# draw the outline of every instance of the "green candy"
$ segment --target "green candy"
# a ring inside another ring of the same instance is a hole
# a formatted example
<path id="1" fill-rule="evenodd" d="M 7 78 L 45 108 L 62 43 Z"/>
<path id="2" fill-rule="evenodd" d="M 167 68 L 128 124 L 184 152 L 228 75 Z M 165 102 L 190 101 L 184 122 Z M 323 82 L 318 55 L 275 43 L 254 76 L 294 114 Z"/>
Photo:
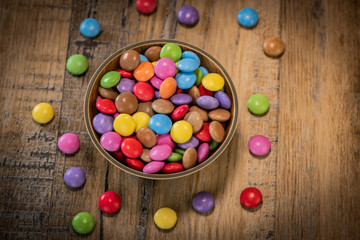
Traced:
<path id="1" fill-rule="evenodd" d="M 167 161 L 172 162 L 177 162 L 181 161 L 183 156 L 181 156 L 183 155 L 176 152 L 173 152 L 167 160 Z"/>
<path id="2" fill-rule="evenodd" d="M 166 43 L 162 48 L 160 52 L 160 58 L 169 58 L 176 62 L 180 60 L 182 55 L 182 51 L 180 47 L 177 44 L 173 43 Z"/>
<path id="3" fill-rule="evenodd" d="M 66 65 L 67 70 L 71 73 L 75 75 L 80 75 L 87 71 L 89 65 L 88 60 L 84 55 L 80 54 L 75 54 L 77 55 L 72 55 L 72 56 L 68 58 Z"/>
<path id="4" fill-rule="evenodd" d="M 185 151 L 184 149 L 177 148 L 176 147 L 174 151 L 179 154 L 183 155 Z"/>
<path id="5" fill-rule="evenodd" d="M 100 83 L 101 87 L 106 88 L 110 88 L 114 86 L 120 81 L 121 77 L 120 73 L 116 71 L 109 71 L 111 72 L 107 72 L 101 79 Z"/>
<path id="6" fill-rule="evenodd" d="M 264 95 L 260 94 L 254 94 L 249 98 L 248 103 L 247 105 L 250 112 L 254 114 L 259 115 L 263 114 L 267 112 L 269 108 L 269 102 L 267 98 Z"/>
<path id="7" fill-rule="evenodd" d="M 220 143 L 213 140 L 212 140 L 209 145 L 209 150 L 212 151 L 216 149 Z"/>
<path id="8" fill-rule="evenodd" d="M 80 212 L 73 218 L 72 225 L 75 231 L 80 234 L 86 234 L 91 232 L 94 228 L 95 224 L 95 220 L 93 216 L 87 212 Z"/>
<path id="9" fill-rule="evenodd" d="M 219 90 L 220 91 L 224 92 L 224 91 L 224 87 Z"/>
<path id="10" fill-rule="evenodd" d="M 196 69 L 194 72 L 196 75 L 196 86 L 199 86 L 201 83 L 203 78 L 203 74 L 201 70 L 200 69 L 201 68 Z"/>

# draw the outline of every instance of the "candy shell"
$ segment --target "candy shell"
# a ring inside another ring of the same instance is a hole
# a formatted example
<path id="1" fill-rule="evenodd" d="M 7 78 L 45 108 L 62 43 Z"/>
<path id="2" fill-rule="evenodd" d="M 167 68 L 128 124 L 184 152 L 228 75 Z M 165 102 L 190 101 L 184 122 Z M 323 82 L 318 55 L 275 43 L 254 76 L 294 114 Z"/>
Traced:
<path id="1" fill-rule="evenodd" d="M 175 153 L 177 153 L 183 156 L 183 155 L 185 151 L 185 150 L 180 148 L 176 148 L 174 149 Z"/>
<path id="2" fill-rule="evenodd" d="M 94 228 L 95 224 L 95 220 L 93 216 L 90 213 L 86 212 L 80 212 L 73 218 L 72 225 L 75 231 L 76 232 L 80 234 L 87 234 L 91 232 Z"/>
<path id="3" fill-rule="evenodd" d="M 153 76 L 150 80 L 150 82 L 153 87 L 157 89 L 160 89 L 160 87 L 164 80 L 161 79 L 156 76 Z"/>
<path id="4" fill-rule="evenodd" d="M 86 179 L 86 175 L 82 168 L 77 167 L 73 167 L 69 169 L 68 169 L 64 175 L 64 180 L 67 186 L 74 188 L 76 188 L 80 187 L 85 184 Z"/>
<path id="5" fill-rule="evenodd" d="M 161 145 L 157 145 L 150 150 L 150 158 L 153 160 L 157 161 L 161 161 L 165 160 L 170 156 L 172 152 L 172 148 L 168 145 L 167 144 L 163 144 Z"/>
<path id="6" fill-rule="evenodd" d="M 250 152 L 255 155 L 260 156 L 261 156 L 265 155 L 269 153 L 271 148 L 271 144 L 268 138 L 262 135 L 258 135 L 254 136 L 250 139 L 248 144 Z"/>
<path id="7" fill-rule="evenodd" d="M 160 58 L 156 63 L 154 67 L 155 75 L 161 79 L 165 79 L 169 77 L 173 77 L 175 75 L 176 71 L 176 67 L 175 63 L 172 59 L 168 58 Z"/>
<path id="8" fill-rule="evenodd" d="M 225 134 L 226 136 L 225 130 L 221 123 L 217 121 L 212 121 L 209 126 L 209 131 L 211 138 L 217 142 L 222 142 L 225 138 Z"/>
<path id="9" fill-rule="evenodd" d="M 184 6 L 180 8 L 177 14 L 177 18 L 180 23 L 191 26 L 192 25 L 193 25 L 197 22 L 199 18 L 199 14 L 196 8 L 192 6 Z"/>
<path id="10" fill-rule="evenodd" d="M 145 52 L 144 54 L 150 62 L 158 61 L 160 59 L 160 55 L 161 47 L 157 46 L 153 46 L 149 48 L 148 48 Z"/>
<path id="11" fill-rule="evenodd" d="M 81 22 L 80 27 L 80 31 L 82 35 L 89 38 L 93 38 L 100 34 L 100 30 L 101 32 L 101 27 L 99 23 L 96 19 L 90 18 L 88 18 Z"/>
<path id="12" fill-rule="evenodd" d="M 116 193 L 111 191 L 107 192 L 106 192 L 101 195 L 98 201 L 99 208 L 100 208 L 102 212 L 110 214 L 117 212 L 120 209 L 121 205 L 121 200 L 120 196 Z"/>
<path id="13" fill-rule="evenodd" d="M 199 140 L 196 137 L 192 136 L 189 141 L 188 141 L 184 143 L 178 143 L 177 146 L 183 149 L 187 149 L 191 147 L 192 147 L 196 148 L 199 144 Z"/>
<path id="14" fill-rule="evenodd" d="M 232 114 L 228 111 L 224 109 L 217 109 L 210 111 L 209 114 L 208 113 L 210 119 L 215 121 L 224 122 L 230 119 L 231 115 Z"/>
<path id="15" fill-rule="evenodd" d="M 96 101 L 94 102 L 100 101 L 98 100 L 104 99 L 100 96 L 97 96 Z"/>
<path id="16" fill-rule="evenodd" d="M 138 108 L 138 101 L 135 95 L 129 92 L 123 92 L 119 94 L 115 101 L 115 105 L 118 112 L 121 113 L 131 114 L 135 113 Z"/>
<path id="17" fill-rule="evenodd" d="M 160 92 L 156 90 L 154 93 L 155 100 L 156 99 L 160 99 L 161 98 L 160 93 Z"/>
<path id="18" fill-rule="evenodd" d="M 190 58 L 196 60 L 200 65 L 200 60 L 198 56 L 194 52 L 190 51 L 184 51 L 182 54 L 182 58 L 184 59 L 186 58 Z"/>
<path id="19" fill-rule="evenodd" d="M 264 95 L 260 94 L 253 94 L 248 100 L 248 105 L 247 103 L 248 108 L 251 113 L 259 115 L 263 114 L 267 112 L 269 108 L 269 102 L 267 98 Z"/>
<path id="20" fill-rule="evenodd" d="M 168 100 L 162 99 L 158 99 L 152 102 L 152 108 L 155 112 L 163 114 L 168 114 L 172 113 L 174 109 L 174 105 Z"/>
<path id="21" fill-rule="evenodd" d="M 137 0 L 136 2 L 136 6 L 139 12 L 146 14 L 150 14 L 154 12 L 157 7 L 157 0 Z"/>
<path id="22" fill-rule="evenodd" d="M 116 113 L 116 109 L 115 104 L 114 102 L 108 99 L 102 99 L 96 102 L 96 108 L 101 112 L 107 114 L 112 114 Z"/>
<path id="23" fill-rule="evenodd" d="M 121 78 L 125 78 L 132 79 L 133 77 L 133 73 L 130 71 L 126 71 L 122 69 L 117 69 L 116 71 L 120 73 L 121 77 Z"/>
<path id="24" fill-rule="evenodd" d="M 229 97 L 226 93 L 221 91 L 216 91 L 218 92 L 215 92 L 214 96 L 219 102 L 219 106 L 222 108 L 226 109 L 230 109 L 231 107 L 231 101 Z"/>
<path id="25" fill-rule="evenodd" d="M 209 117 L 208 118 L 208 113 L 204 110 L 196 106 L 193 106 L 189 108 L 189 112 L 197 112 L 199 113 L 201 117 L 204 122 L 208 121 Z"/>
<path id="26" fill-rule="evenodd" d="M 249 28 L 253 27 L 257 24 L 258 20 L 258 14 L 255 9 L 249 8 L 244 8 L 239 12 L 237 17 L 238 21 L 241 26 Z"/>
<path id="27" fill-rule="evenodd" d="M 127 158 L 126 159 L 127 166 L 133 169 L 138 171 L 142 171 L 144 167 L 144 163 L 137 159 Z"/>
<path id="28" fill-rule="evenodd" d="M 147 163 L 152 161 L 150 157 L 150 149 L 148 149 L 144 148 L 142 153 L 140 157 L 140 158 L 142 161 Z"/>
<path id="29" fill-rule="evenodd" d="M 202 85 L 204 84 L 200 84 L 199 87 L 200 96 L 213 96 L 214 93 L 211 91 L 207 89 Z"/>
<path id="30" fill-rule="evenodd" d="M 172 112 L 171 117 L 171 119 L 174 121 L 180 120 L 181 119 L 185 116 L 189 109 L 189 105 L 182 105 L 178 107 Z"/>
<path id="31" fill-rule="evenodd" d="M 184 89 L 177 88 L 176 93 L 177 94 L 179 94 L 184 93 Z"/>
<path id="32" fill-rule="evenodd" d="M 157 141 L 157 138 L 155 134 L 151 129 L 147 128 L 140 128 L 137 132 L 136 136 L 138 140 L 142 143 L 143 146 L 147 148 L 151 148 L 156 145 Z"/>
<path id="33" fill-rule="evenodd" d="M 195 166 L 197 161 L 197 153 L 195 148 L 193 147 L 191 147 L 186 150 L 185 151 L 183 157 L 183 163 L 184 169 L 189 169 Z"/>
<path id="34" fill-rule="evenodd" d="M 194 133 L 200 130 L 203 125 L 203 121 L 199 113 L 194 111 L 192 112 L 190 112 L 185 115 L 184 120 L 190 123 L 193 129 L 193 131 Z"/>
<path id="35" fill-rule="evenodd" d="M 153 116 L 152 116 L 149 121 L 149 128 L 158 134 L 163 134 L 167 133 L 171 130 L 172 124 L 172 123 L 171 119 L 167 116 L 163 114 L 157 114 Z"/>
<path id="36" fill-rule="evenodd" d="M 137 112 L 131 116 L 133 117 L 133 118 L 136 124 L 136 127 L 135 132 L 136 132 L 141 128 L 148 128 L 148 124 L 150 117 L 146 113 L 142 112 Z"/>
<path id="37" fill-rule="evenodd" d="M 204 122 L 202 127 L 199 131 L 195 133 L 195 137 L 199 139 L 199 140 L 204 142 L 208 142 L 212 140 L 211 135 L 210 137 L 209 126 L 211 124 Z"/>
<path id="38" fill-rule="evenodd" d="M 138 140 L 131 138 L 124 138 L 121 144 L 121 150 L 124 155 L 129 158 L 137 158 L 141 156 L 143 149 L 142 145 Z"/>
<path id="39" fill-rule="evenodd" d="M 168 159 L 167 160 L 167 161 L 172 162 L 178 162 L 182 160 L 182 155 L 178 153 L 174 152 L 172 152 L 172 153 Z"/>
<path id="40" fill-rule="evenodd" d="M 134 132 L 136 128 L 136 124 L 134 120 L 131 115 L 127 114 L 121 114 L 115 118 L 113 126 L 115 131 L 121 135 L 122 136 L 129 136 L 134 133 Z"/>
<path id="41" fill-rule="evenodd" d="M 120 67 L 124 70 L 127 71 L 132 71 L 134 70 L 139 66 L 140 62 L 140 56 L 138 52 L 130 49 L 130 50 L 125 51 L 121 56 L 119 60 Z"/>
<path id="42" fill-rule="evenodd" d="M 126 78 L 122 78 L 116 86 L 117 89 L 120 93 L 125 92 L 133 93 L 133 88 L 135 84 L 133 80 Z"/>
<path id="43" fill-rule="evenodd" d="M 144 167 L 142 171 L 145 173 L 147 173 L 151 174 L 156 173 L 163 169 L 164 165 L 165 167 L 165 162 L 163 161 L 152 161 L 148 163 L 147 163 Z"/>
<path id="44" fill-rule="evenodd" d="M 176 66 L 180 71 L 185 72 L 193 72 L 200 66 L 200 62 L 194 59 L 188 58 L 184 58 L 186 59 L 182 59 L 177 62 Z"/>
<path id="45" fill-rule="evenodd" d="M 202 70 L 201 72 L 200 68 L 196 69 L 194 72 L 196 75 L 196 86 L 199 86 L 201 84 L 203 77 L 204 76 Z"/>
<path id="46" fill-rule="evenodd" d="M 252 209 L 257 207 L 261 204 L 262 200 L 262 196 L 261 192 L 257 188 L 251 187 L 250 187 L 243 190 L 240 196 L 240 201 L 242 206 L 248 209 Z"/>
<path id="47" fill-rule="evenodd" d="M 69 57 L 66 63 L 66 69 L 71 73 L 75 75 L 80 75 L 86 72 L 88 68 L 89 65 L 88 60 L 84 55 L 80 54 L 76 54 Z"/>
<path id="48" fill-rule="evenodd" d="M 212 151 L 216 149 L 220 143 L 217 142 L 213 140 L 210 142 L 209 149 L 211 151 Z"/>
<path id="49" fill-rule="evenodd" d="M 119 93 L 115 90 L 112 88 L 103 88 L 99 86 L 98 91 L 100 95 L 104 98 L 109 99 L 115 101 L 115 100 Z"/>
<path id="50" fill-rule="evenodd" d="M 175 143 L 172 139 L 170 134 L 168 133 L 164 134 L 158 134 L 157 137 L 157 145 L 165 144 L 169 145 L 172 149 L 174 149 L 176 144 Z"/>
<path id="51" fill-rule="evenodd" d="M 114 119 L 112 116 L 101 113 L 99 113 L 94 117 L 92 122 L 94 130 L 98 133 L 101 134 L 105 134 L 103 133 L 109 132 L 113 130 L 113 125 Z"/>
<path id="52" fill-rule="evenodd" d="M 177 85 L 177 87 L 181 88 L 182 89 L 188 89 L 192 87 L 195 84 L 196 80 L 196 74 L 193 72 L 182 72 L 180 71 L 175 77 Z"/>
<path id="53" fill-rule="evenodd" d="M 148 62 L 149 61 L 144 55 L 140 54 L 140 63 L 143 62 Z"/>
<path id="54" fill-rule="evenodd" d="M 202 96 L 198 98 L 196 102 L 198 106 L 199 106 L 204 109 L 210 110 L 215 109 L 219 106 L 219 102 L 216 98 L 209 96 Z"/>
<path id="55" fill-rule="evenodd" d="M 188 93 L 191 97 L 192 99 L 192 103 L 195 104 L 196 104 L 196 100 L 201 96 L 200 92 L 197 86 L 194 86 L 190 88 L 188 92 Z"/>
<path id="56" fill-rule="evenodd" d="M 103 148 L 107 150 L 107 151 L 114 152 L 119 150 L 122 142 L 122 138 L 121 137 L 118 133 L 114 132 L 108 132 L 104 134 L 103 134 L 100 139 L 100 143 L 103 147 Z"/>
<path id="57" fill-rule="evenodd" d="M 116 85 L 120 81 L 121 77 L 120 73 L 116 71 L 110 71 L 103 75 L 103 76 L 100 81 L 100 83 L 101 87 L 106 88 L 110 88 Z"/>
<path id="58" fill-rule="evenodd" d="M 149 62 L 141 62 L 138 67 L 134 70 L 133 74 L 135 79 L 141 82 L 144 82 L 150 80 L 154 75 L 154 66 Z"/>
<path id="59" fill-rule="evenodd" d="M 72 154 L 79 150 L 80 146 L 80 140 L 78 136 L 76 134 L 72 133 L 65 133 L 59 138 L 58 142 L 58 146 L 61 151 L 66 154 Z"/>
<path id="60" fill-rule="evenodd" d="M 179 61 L 181 59 L 182 51 L 180 47 L 177 44 L 173 43 L 166 43 L 162 48 L 160 52 L 160 58 L 169 58 L 173 60 L 175 62 Z"/>
<path id="61" fill-rule="evenodd" d="M 159 90 L 161 98 L 166 99 L 167 99 L 174 95 L 176 91 L 177 87 L 177 82 L 174 78 L 170 77 L 169 77 L 165 79 L 160 86 L 160 88 Z"/>
<path id="62" fill-rule="evenodd" d="M 133 89 L 133 91 L 136 97 L 141 101 L 149 101 L 153 99 L 154 97 L 154 90 L 152 86 L 148 83 L 143 82 L 139 82 L 137 83 L 136 83 Z"/>
<path id="63" fill-rule="evenodd" d="M 171 97 L 170 100 L 170 101 L 176 105 L 180 105 L 187 104 L 191 103 L 192 99 L 192 97 L 190 95 L 182 93 L 178 94 L 176 94 Z"/>
<path id="64" fill-rule="evenodd" d="M 152 102 L 140 102 L 138 105 L 138 107 L 137 111 L 139 112 L 143 112 L 147 114 L 151 117 L 155 114 L 152 108 Z"/>
<path id="65" fill-rule="evenodd" d="M 180 172 L 184 169 L 182 164 L 180 163 L 170 163 L 166 164 L 162 170 L 162 172 L 169 174 L 172 173 Z"/>
<path id="66" fill-rule="evenodd" d="M 197 154 L 197 161 L 199 164 L 206 160 L 209 154 L 209 144 L 207 143 L 203 143 L 198 147 Z"/>
<path id="67" fill-rule="evenodd" d="M 35 121 L 41 124 L 44 124 L 50 122 L 53 118 L 55 113 L 53 108 L 50 104 L 42 102 L 42 103 L 37 104 L 33 109 L 32 112 L 32 116 Z"/>
<path id="68" fill-rule="evenodd" d="M 194 208 L 197 212 L 204 213 L 210 212 L 213 208 L 215 204 L 215 200 L 213 196 L 209 193 L 204 191 L 198 193 L 193 197 L 192 204 Z"/>
<path id="69" fill-rule="evenodd" d="M 213 91 L 219 91 L 220 89 L 224 87 L 225 81 L 223 77 L 219 74 L 215 73 L 210 73 L 203 77 L 202 82 L 203 86 L 208 90 Z"/>
<path id="70" fill-rule="evenodd" d="M 166 208 L 161 208 L 155 213 L 154 217 L 154 221 L 158 228 L 168 230 L 166 229 L 170 229 L 174 227 L 177 221 L 177 217 L 176 213 L 173 209 L 165 207 Z"/>
<path id="71" fill-rule="evenodd" d="M 122 150 L 119 150 L 111 153 L 113 157 L 117 159 L 118 161 L 123 162 L 124 162 L 126 158 L 121 151 Z"/>
<path id="72" fill-rule="evenodd" d="M 277 38 L 269 38 L 265 40 L 263 45 L 263 49 L 266 54 L 267 55 L 275 58 L 281 56 L 285 50 L 285 45 L 283 41 Z"/>
<path id="73" fill-rule="evenodd" d="M 183 120 L 181 120 L 174 123 L 171 129 L 170 135 L 174 142 L 179 143 L 184 143 L 191 139 L 193 132 L 191 124 Z"/>

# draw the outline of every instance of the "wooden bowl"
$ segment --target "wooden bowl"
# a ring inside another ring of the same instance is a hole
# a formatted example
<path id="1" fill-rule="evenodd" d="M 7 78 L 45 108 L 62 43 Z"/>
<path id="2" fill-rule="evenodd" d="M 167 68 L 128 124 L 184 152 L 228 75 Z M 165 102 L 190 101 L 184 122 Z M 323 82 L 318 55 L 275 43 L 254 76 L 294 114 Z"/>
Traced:
<path id="1" fill-rule="evenodd" d="M 135 43 L 120 49 L 107 58 L 98 68 L 92 76 L 86 91 L 84 109 L 84 116 L 85 124 L 91 140 L 99 152 L 110 162 L 122 170 L 137 177 L 160 180 L 180 178 L 194 173 L 206 167 L 219 157 L 229 144 L 236 130 L 238 115 L 238 102 L 235 88 L 228 74 L 218 61 L 217 61 L 210 55 L 201 49 L 198 48 L 187 43 L 175 40 L 168 40 L 162 39 L 160 40 L 152 40 Z M 203 66 L 211 73 L 217 73 L 223 76 L 225 80 L 225 91 L 228 95 L 232 103 L 231 110 L 231 118 L 227 127 L 225 140 L 221 144 L 203 163 L 199 164 L 192 168 L 181 172 L 170 174 L 149 174 L 137 171 L 116 160 L 113 156 L 102 147 L 99 141 L 100 137 L 94 130 L 92 124 L 93 117 L 98 113 L 95 103 L 98 94 L 97 90 L 103 75 L 109 71 L 115 70 L 119 68 L 119 59 L 123 52 L 127 50 L 132 49 L 142 53 L 148 48 L 152 46 L 162 46 L 168 42 L 178 44 L 183 51 L 189 50 L 195 52 L 199 57 L 201 61 L 201 66 Z"/>

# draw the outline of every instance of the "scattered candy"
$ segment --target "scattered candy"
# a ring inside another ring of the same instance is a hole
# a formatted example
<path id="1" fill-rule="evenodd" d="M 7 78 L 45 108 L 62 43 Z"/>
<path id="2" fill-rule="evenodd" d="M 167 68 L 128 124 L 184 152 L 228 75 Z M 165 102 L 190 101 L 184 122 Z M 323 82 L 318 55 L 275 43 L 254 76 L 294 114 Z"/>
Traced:
<path id="1" fill-rule="evenodd" d="M 202 213 L 206 213 L 212 210 L 215 204 L 215 200 L 213 196 L 210 193 L 203 191 L 198 193 L 193 197 L 192 204 L 193 206 L 196 211 Z"/>
<path id="2" fill-rule="evenodd" d="M 260 205 L 260 204 L 262 201 L 262 195 L 260 191 L 257 188 L 251 187 L 244 189 L 241 194 L 240 199 L 241 205 L 246 208 L 251 209 L 255 208 Z"/>
<path id="3" fill-rule="evenodd" d="M 112 191 L 108 191 L 108 192 L 103 193 L 100 197 L 98 201 L 99 208 L 105 213 L 111 214 L 116 212 L 120 209 L 121 205 L 121 200 L 120 196 L 116 193 Z"/>
<path id="4" fill-rule="evenodd" d="M 155 0 L 137 0 L 136 2 L 136 6 L 139 12 L 146 14 L 150 14 L 154 12 L 157 7 L 157 1 Z"/>
<path id="5" fill-rule="evenodd" d="M 93 216 L 90 213 L 86 212 L 80 212 L 73 218 L 72 225 L 75 231 L 80 234 L 86 234 L 91 232 L 94 228 L 95 224 L 95 220 Z"/>
<path id="6" fill-rule="evenodd" d="M 80 54 L 76 54 L 69 57 L 66 63 L 66 67 L 69 72 L 75 75 L 80 75 L 86 72 L 88 68 L 89 64 L 88 60 L 84 55 Z"/>
<path id="7" fill-rule="evenodd" d="M 68 169 L 65 174 L 64 176 L 64 180 L 67 186 L 68 185 L 69 187 L 76 188 L 80 187 L 85 183 L 86 179 L 86 175 L 82 168 L 77 167 L 73 167 L 69 169 Z"/>
<path id="8" fill-rule="evenodd" d="M 53 118 L 55 113 L 53 108 L 50 104 L 46 103 L 42 102 L 44 103 L 40 103 L 35 106 L 32 111 L 32 116 L 35 121 L 41 124 L 44 124 L 50 122 Z"/>
<path id="9" fill-rule="evenodd" d="M 258 14 L 255 9 L 249 8 L 244 8 L 239 12 L 237 17 L 239 22 L 241 26 L 245 27 L 250 28 L 256 25 L 258 21 Z"/>
<path id="10" fill-rule="evenodd" d="M 82 35 L 89 38 L 93 38 L 97 36 L 100 32 L 101 31 L 101 27 L 99 23 L 96 19 L 90 18 L 86 18 L 80 25 L 80 31 Z"/>
<path id="11" fill-rule="evenodd" d="M 266 54 L 271 57 L 278 57 L 282 55 L 285 50 L 285 45 L 282 40 L 281 40 L 277 38 L 269 38 L 265 40 L 263 45 L 263 49 Z"/>
<path id="12" fill-rule="evenodd" d="M 183 24 L 188 25 L 193 25 L 197 22 L 199 18 L 199 14 L 195 7 L 189 6 L 185 6 L 181 8 L 180 8 L 177 14 L 178 21 Z"/>
<path id="13" fill-rule="evenodd" d="M 170 229 L 174 227 L 177 221 L 177 216 L 176 212 L 173 209 L 165 207 L 163 208 L 158 209 L 154 216 L 154 221 L 158 228 L 159 227 L 161 229 Z"/>
<path id="14" fill-rule="evenodd" d="M 263 95 L 259 94 L 254 94 L 248 99 L 248 103 L 247 104 L 248 108 L 251 113 L 259 115 L 263 114 L 267 112 L 269 108 L 269 102 L 267 98 Z"/>
<path id="15" fill-rule="evenodd" d="M 271 148 L 271 144 L 267 137 L 266 137 L 262 135 L 259 135 L 255 136 L 250 139 L 248 144 L 250 152 L 255 155 L 260 156 L 262 156 L 268 154 Z"/>
<path id="16" fill-rule="evenodd" d="M 72 133 L 65 133 L 59 138 L 58 142 L 58 146 L 61 151 L 66 154 L 72 154 L 79 150 L 80 146 L 80 142 L 79 138 L 76 134 Z"/>

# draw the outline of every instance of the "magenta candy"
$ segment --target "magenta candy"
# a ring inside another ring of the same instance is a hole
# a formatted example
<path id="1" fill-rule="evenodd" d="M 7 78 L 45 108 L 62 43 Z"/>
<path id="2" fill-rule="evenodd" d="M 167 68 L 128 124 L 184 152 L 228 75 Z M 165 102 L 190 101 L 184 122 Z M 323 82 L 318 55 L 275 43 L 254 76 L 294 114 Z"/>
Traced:
<path id="1" fill-rule="evenodd" d="M 153 160 L 158 161 L 162 161 L 167 159 L 172 153 L 172 148 L 167 144 L 163 144 L 153 147 L 150 151 L 150 158 Z"/>
<path id="2" fill-rule="evenodd" d="M 164 165 L 165 167 L 165 162 L 161 161 L 153 161 L 145 165 L 142 171 L 145 173 L 150 173 L 148 174 L 156 173 L 163 169 Z"/>
<path id="3" fill-rule="evenodd" d="M 199 140 L 196 137 L 192 136 L 189 141 L 188 141 L 184 143 L 180 143 L 176 144 L 179 145 L 177 146 L 183 149 L 187 149 L 191 147 L 192 147 L 196 148 L 199 144 Z"/>
<path id="4" fill-rule="evenodd" d="M 118 133 L 114 132 L 106 132 L 108 133 L 103 134 L 100 139 L 100 143 L 107 151 L 114 152 L 119 150 L 122 142 L 122 138 Z"/>
<path id="5" fill-rule="evenodd" d="M 157 137 L 157 145 L 165 144 L 169 145 L 173 150 L 175 147 L 175 143 L 172 139 L 170 134 L 168 133 L 164 134 L 158 134 Z"/>
<path id="6" fill-rule="evenodd" d="M 250 152 L 255 155 L 260 156 L 262 156 L 268 154 L 271 148 L 271 144 L 267 137 L 266 137 L 262 135 L 259 135 L 255 136 L 250 139 L 248 144 Z"/>
<path id="7" fill-rule="evenodd" d="M 155 75 L 161 79 L 165 79 L 169 77 L 174 77 L 174 76 L 176 72 L 176 67 L 175 63 L 172 59 L 168 58 L 160 58 L 156 63 L 154 67 Z"/>
<path id="8" fill-rule="evenodd" d="M 201 143 L 199 147 L 197 153 L 197 160 L 199 164 L 203 162 L 208 157 L 209 153 L 209 144 L 207 143 Z"/>
<path id="9" fill-rule="evenodd" d="M 161 79 L 156 76 L 154 76 L 154 77 L 150 79 L 150 82 L 153 87 L 157 89 L 160 89 L 160 86 L 164 80 Z"/>
<path id="10" fill-rule="evenodd" d="M 114 114 L 114 119 L 121 113 L 117 112 Z"/>
<path id="11" fill-rule="evenodd" d="M 99 95 L 96 99 L 96 102 L 102 99 L 104 99 L 100 96 Z"/>
<path id="12" fill-rule="evenodd" d="M 72 154 L 76 152 L 80 147 L 80 142 L 79 138 L 76 134 L 72 133 L 65 133 L 59 138 L 58 142 L 58 146 L 61 151 L 66 154 Z"/>
<path id="13" fill-rule="evenodd" d="M 116 84 L 117 89 L 120 93 L 124 92 L 128 92 L 133 93 L 133 88 L 135 84 L 131 79 L 125 78 L 121 78 L 121 79 L 117 85 Z"/>

